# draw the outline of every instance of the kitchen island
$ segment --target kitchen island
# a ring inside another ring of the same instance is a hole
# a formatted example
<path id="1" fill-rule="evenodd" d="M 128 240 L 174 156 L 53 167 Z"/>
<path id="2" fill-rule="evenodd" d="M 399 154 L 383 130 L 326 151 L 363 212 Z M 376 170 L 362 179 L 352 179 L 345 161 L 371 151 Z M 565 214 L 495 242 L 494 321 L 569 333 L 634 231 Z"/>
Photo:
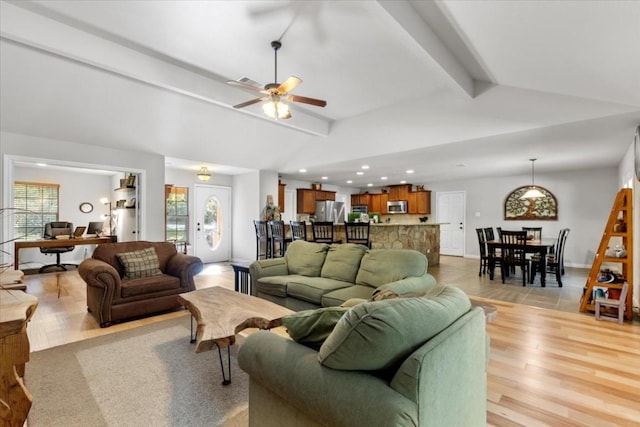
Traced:
<path id="1" fill-rule="evenodd" d="M 391 248 L 414 249 L 426 255 L 430 266 L 438 265 L 440 252 L 440 225 L 436 223 L 422 223 L 402 224 L 386 223 L 374 224 L 372 223 L 370 227 L 370 240 L 372 249 L 387 249 Z M 335 224 L 334 239 L 346 242 L 344 224 Z M 307 237 L 310 241 L 312 237 L 311 226 L 307 224 Z"/>

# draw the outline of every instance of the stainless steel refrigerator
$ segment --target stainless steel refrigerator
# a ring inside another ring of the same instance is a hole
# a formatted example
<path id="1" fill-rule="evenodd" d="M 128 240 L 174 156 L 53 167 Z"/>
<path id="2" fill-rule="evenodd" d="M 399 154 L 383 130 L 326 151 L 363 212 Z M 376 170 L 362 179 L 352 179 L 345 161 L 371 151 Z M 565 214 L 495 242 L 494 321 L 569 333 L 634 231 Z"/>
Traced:
<path id="1" fill-rule="evenodd" d="M 336 223 L 340 223 L 344 222 L 345 218 L 345 207 L 344 202 L 324 201 L 316 201 L 315 208 L 315 221 L 330 221 Z"/>

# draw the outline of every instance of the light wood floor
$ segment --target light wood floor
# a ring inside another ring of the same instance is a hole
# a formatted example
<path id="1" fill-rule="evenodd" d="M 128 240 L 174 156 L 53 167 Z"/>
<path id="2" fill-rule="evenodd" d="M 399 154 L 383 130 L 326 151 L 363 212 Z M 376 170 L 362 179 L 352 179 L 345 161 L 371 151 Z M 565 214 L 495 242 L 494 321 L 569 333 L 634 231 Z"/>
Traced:
<path id="1" fill-rule="evenodd" d="M 640 323 L 637 319 L 619 326 L 616 322 L 596 321 L 591 313 L 578 313 L 579 300 L 588 270 L 569 269 L 563 279 L 564 287 L 559 289 L 551 279 L 546 288 L 534 284 L 523 288 L 516 277 L 503 285 L 499 276 L 492 282 L 486 276 L 478 277 L 478 260 L 442 256 L 440 266 L 428 268 L 440 283 L 458 286 L 469 294 L 498 306 L 498 318 L 487 326 L 491 341 L 491 355 L 488 371 L 488 426 L 640 426 Z M 61 273 L 51 273 L 26 277 L 28 292 L 38 297 L 39 306 L 28 328 L 32 352 L 63 344 L 123 330 L 173 317 L 189 315 L 183 310 L 123 323 L 102 330 L 86 311 L 85 286 L 75 271 Z M 218 285 L 233 289 L 233 275 L 231 267 L 225 264 L 206 265 L 204 272 L 196 277 L 197 288 Z"/>

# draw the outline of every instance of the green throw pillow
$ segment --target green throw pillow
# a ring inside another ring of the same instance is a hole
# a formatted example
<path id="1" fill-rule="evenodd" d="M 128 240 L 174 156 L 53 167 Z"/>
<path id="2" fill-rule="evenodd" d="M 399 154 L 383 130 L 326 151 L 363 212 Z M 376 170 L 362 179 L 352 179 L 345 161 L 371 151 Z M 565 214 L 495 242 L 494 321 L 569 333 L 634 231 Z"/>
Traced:
<path id="1" fill-rule="evenodd" d="M 159 275 L 162 274 L 157 254 L 154 248 L 147 248 L 135 251 L 117 254 L 116 255 L 124 268 L 124 279 L 133 279 Z"/>
<path id="2" fill-rule="evenodd" d="M 368 248 L 365 246 L 349 243 L 345 244 L 332 244 L 329 248 L 323 265 L 321 271 L 321 277 L 353 283 L 359 270 L 361 260 Z"/>
<path id="3" fill-rule="evenodd" d="M 320 347 L 325 340 L 331 333 L 339 320 L 349 309 L 348 307 L 327 307 L 315 310 L 306 310 L 282 317 L 282 323 L 286 328 L 288 333 L 293 340 L 300 343 L 316 349 Z"/>
<path id="4" fill-rule="evenodd" d="M 341 318 L 329 336 L 321 346 L 318 356 L 320 363 L 330 368 L 342 370 L 381 370 L 390 368 L 402 361 L 428 340 L 446 328 L 470 309 L 470 301 L 463 291 L 454 287 L 444 286 L 435 289 L 422 297 L 389 299 L 385 300 L 364 302 L 353 307 Z"/>

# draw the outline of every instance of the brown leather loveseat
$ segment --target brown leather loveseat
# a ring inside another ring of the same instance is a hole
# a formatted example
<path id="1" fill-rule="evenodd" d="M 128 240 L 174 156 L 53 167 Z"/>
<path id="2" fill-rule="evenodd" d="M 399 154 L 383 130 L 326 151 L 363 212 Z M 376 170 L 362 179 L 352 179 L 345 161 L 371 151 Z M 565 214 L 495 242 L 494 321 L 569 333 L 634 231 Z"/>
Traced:
<path id="1" fill-rule="evenodd" d="M 172 309 L 181 306 L 177 298 L 178 294 L 195 290 L 194 276 L 202 270 L 203 264 L 199 258 L 179 253 L 172 243 L 166 242 L 133 241 L 97 245 L 92 258 L 84 260 L 78 267 L 79 274 L 87 284 L 87 308 L 98 321 L 101 327 L 107 327 L 120 320 Z M 134 264 L 129 263 L 132 252 L 137 256 L 142 252 L 148 257 L 140 263 Z M 143 278 L 131 265 L 144 266 L 152 273 L 143 272 Z"/>

